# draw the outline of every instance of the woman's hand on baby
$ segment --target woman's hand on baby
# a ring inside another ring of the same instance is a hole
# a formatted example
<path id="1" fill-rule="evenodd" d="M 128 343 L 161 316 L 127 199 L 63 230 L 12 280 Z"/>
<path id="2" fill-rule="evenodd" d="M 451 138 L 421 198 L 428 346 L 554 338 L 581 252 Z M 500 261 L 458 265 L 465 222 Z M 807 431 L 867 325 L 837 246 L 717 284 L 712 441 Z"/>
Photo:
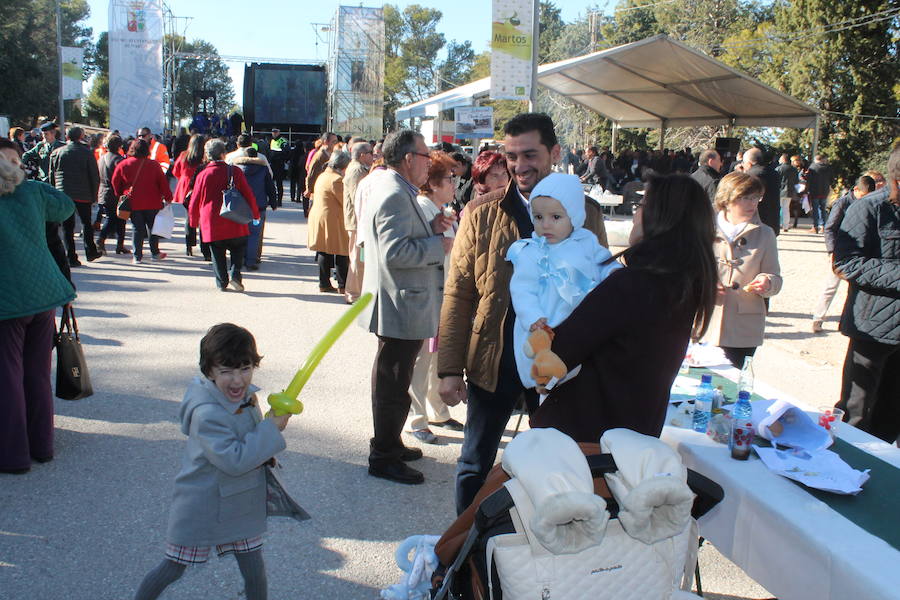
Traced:
<path id="1" fill-rule="evenodd" d="M 529 331 L 535 331 L 536 329 L 543 328 L 547 326 L 547 319 L 543 317 L 540 318 L 530 326 Z"/>
<path id="2" fill-rule="evenodd" d="M 274 413 L 270 413 L 266 418 L 271 419 L 279 431 L 284 431 L 289 420 L 291 416 L 290 413 L 282 415 L 274 415 Z"/>

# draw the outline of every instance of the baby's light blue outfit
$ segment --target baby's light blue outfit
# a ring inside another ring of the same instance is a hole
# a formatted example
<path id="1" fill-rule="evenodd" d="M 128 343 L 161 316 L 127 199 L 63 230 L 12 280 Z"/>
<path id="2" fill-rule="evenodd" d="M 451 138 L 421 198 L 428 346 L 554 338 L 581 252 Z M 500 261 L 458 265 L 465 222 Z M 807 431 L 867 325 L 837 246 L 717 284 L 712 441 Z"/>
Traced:
<path id="1" fill-rule="evenodd" d="M 542 196 L 554 198 L 562 204 L 572 221 L 573 231 L 568 238 L 552 245 L 535 232 L 531 238 L 515 241 L 507 252 L 506 259 L 513 263 L 514 271 L 510 285 L 511 297 L 516 315 L 514 331 L 514 352 L 521 381 L 526 388 L 534 387 L 535 383 L 530 373 L 533 360 L 525 356 L 524 347 L 532 324 L 542 317 L 547 319 L 549 327 L 555 327 L 567 318 L 586 295 L 621 265 L 615 261 L 604 264 L 612 254 L 600 244 L 595 234 L 583 228 L 585 217 L 583 187 L 576 176 L 558 173 L 552 173 L 539 182 L 531 193 L 531 198 Z"/>

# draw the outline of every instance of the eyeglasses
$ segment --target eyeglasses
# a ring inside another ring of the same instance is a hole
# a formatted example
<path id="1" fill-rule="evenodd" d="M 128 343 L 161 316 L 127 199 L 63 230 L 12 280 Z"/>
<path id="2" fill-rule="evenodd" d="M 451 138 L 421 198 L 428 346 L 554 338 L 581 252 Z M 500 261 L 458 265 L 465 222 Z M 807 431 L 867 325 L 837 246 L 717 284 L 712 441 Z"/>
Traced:
<path id="1" fill-rule="evenodd" d="M 411 152 L 409 153 L 418 156 L 423 157 L 429 160 L 431 159 L 430 154 L 417 152 Z"/>
<path id="2" fill-rule="evenodd" d="M 735 202 L 741 202 L 747 204 L 757 204 L 763 200 L 763 196 L 743 196 L 735 199 Z"/>

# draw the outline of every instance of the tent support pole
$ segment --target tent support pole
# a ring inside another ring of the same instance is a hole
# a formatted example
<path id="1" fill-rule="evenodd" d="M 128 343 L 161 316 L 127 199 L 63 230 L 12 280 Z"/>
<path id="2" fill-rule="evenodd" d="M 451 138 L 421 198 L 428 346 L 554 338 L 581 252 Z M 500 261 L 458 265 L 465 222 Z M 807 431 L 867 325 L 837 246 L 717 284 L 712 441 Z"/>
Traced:
<path id="1" fill-rule="evenodd" d="M 531 63 L 532 71 L 529 104 L 528 108 L 529 112 L 535 112 L 536 108 L 538 77 L 539 46 L 540 26 L 540 5 L 539 0 L 533 0 L 532 51 Z"/>
<path id="2" fill-rule="evenodd" d="M 664 120 L 660 126 L 659 146 L 658 148 L 661 152 L 665 147 L 665 141 L 666 125 Z"/>
<path id="3" fill-rule="evenodd" d="M 813 138 L 811 158 L 815 159 L 815 157 L 818 152 L 818 148 L 820 136 L 820 115 L 818 114 L 816 115 Z"/>
<path id="4" fill-rule="evenodd" d="M 615 154 L 617 153 L 618 131 L 619 127 L 617 122 L 613 122 L 612 127 L 611 153 Z"/>

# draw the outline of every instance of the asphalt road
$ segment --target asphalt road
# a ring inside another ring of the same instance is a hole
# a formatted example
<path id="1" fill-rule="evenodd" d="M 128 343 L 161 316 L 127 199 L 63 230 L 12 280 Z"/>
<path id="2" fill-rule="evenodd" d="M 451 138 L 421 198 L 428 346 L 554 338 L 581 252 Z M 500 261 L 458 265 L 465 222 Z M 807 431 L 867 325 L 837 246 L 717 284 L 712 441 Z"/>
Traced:
<path id="1" fill-rule="evenodd" d="M 339 296 L 319 293 L 314 258 L 305 247 L 307 227 L 296 204 L 288 204 L 269 216 L 262 269 L 244 275 L 245 293 L 217 292 L 209 264 L 184 255 L 180 222 L 173 241 L 161 244 L 169 259 L 137 265 L 114 254 L 74 270 L 79 295 L 75 305 L 95 392 L 91 398 L 72 402 L 56 400 L 56 459 L 22 476 L 0 476 L 0 599 L 130 599 L 144 574 L 161 560 L 171 487 L 185 442 L 177 423 L 178 406 L 187 383 L 197 371 L 199 340 L 210 325 L 229 320 L 253 331 L 264 358 L 253 382 L 263 387 L 262 396 L 283 388 L 316 342 L 347 307 Z M 352 325 L 319 366 L 302 395 L 306 410 L 289 424 L 281 474 L 294 496 L 314 518 L 308 522 L 271 519 L 264 549 L 271 599 L 369 599 L 401 576 L 392 556 L 397 544 L 410 534 L 442 532 L 454 517 L 453 484 L 461 434 L 441 431 L 441 446 L 424 446 L 425 458 L 414 465 L 425 473 L 426 485 L 405 486 L 372 478 L 366 474 L 366 456 L 371 429 L 369 377 L 375 349 L 375 337 Z M 804 355 L 783 335 L 761 350 L 756 375 L 791 392 L 831 397 L 839 380 L 840 351 L 826 357 Z M 211 559 L 207 565 L 190 569 L 164 598 L 243 598 L 241 578 L 233 558 Z M 707 544 L 701 551 L 704 587 L 709 598 L 739 600 L 771 597 Z M 796 234 L 796 244 L 822 256 L 783 251 L 782 264 L 816 279 L 811 265 L 822 264 L 824 250 L 812 245 L 813 236 Z M 775 317 L 773 329 L 801 337 L 805 307 L 783 305 L 776 300 L 777 313 L 796 316 Z M 464 407 L 455 407 L 452 415 L 464 421 Z"/>

